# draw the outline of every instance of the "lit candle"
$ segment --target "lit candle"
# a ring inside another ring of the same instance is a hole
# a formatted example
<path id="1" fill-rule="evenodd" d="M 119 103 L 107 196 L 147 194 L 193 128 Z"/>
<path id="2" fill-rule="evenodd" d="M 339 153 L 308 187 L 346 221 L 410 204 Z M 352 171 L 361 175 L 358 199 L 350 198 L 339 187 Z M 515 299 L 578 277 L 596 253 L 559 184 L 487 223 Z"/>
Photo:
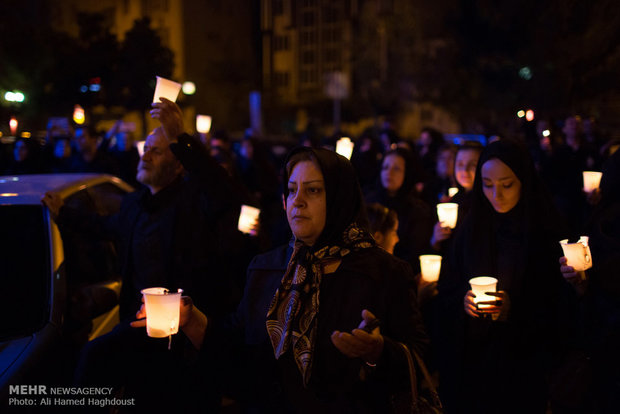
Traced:
<path id="1" fill-rule="evenodd" d="M 336 152 L 341 155 L 348 159 L 350 159 L 353 151 L 354 143 L 348 137 L 344 137 L 340 139 L 339 139 L 336 144 Z"/>
<path id="2" fill-rule="evenodd" d="M 241 211 L 239 216 L 238 225 L 238 230 L 242 232 L 247 234 L 251 234 L 254 230 L 256 223 L 260 213 L 260 209 L 246 205 L 241 205 Z"/>
<path id="3" fill-rule="evenodd" d="M 160 101 L 159 97 L 163 97 L 173 102 L 175 102 L 181 89 L 182 85 L 179 83 L 157 76 L 156 77 L 157 81 L 153 101 L 153 103 L 159 103 Z"/>
<path id="4" fill-rule="evenodd" d="M 160 338 L 166 337 L 178 333 L 180 313 L 180 299 L 183 291 L 179 288 L 178 292 L 170 292 L 165 288 L 158 287 L 154 288 L 148 288 L 141 291 L 143 295 L 145 305 L 147 326 L 147 333 L 149 337 Z"/>
<path id="5" fill-rule="evenodd" d="M 428 282 L 435 282 L 438 280 L 440 272 L 442 256 L 438 255 L 420 255 L 419 257 L 421 268 L 422 279 Z"/>
<path id="6" fill-rule="evenodd" d="M 448 193 L 449 197 L 454 197 L 459 190 L 457 187 L 452 187 L 448 189 Z"/>
<path id="7" fill-rule="evenodd" d="M 458 210 L 458 203 L 438 203 L 437 206 L 437 214 L 440 222 L 443 225 L 453 229 L 455 228 L 457 222 Z"/>
<path id="8" fill-rule="evenodd" d="M 473 292 L 475 296 L 474 301 L 477 305 L 480 302 L 495 301 L 497 298 L 493 296 L 487 295 L 486 292 L 496 292 L 496 288 L 498 280 L 496 278 L 485 276 L 476 277 L 469 280 L 470 285 Z M 479 304 L 478 307 L 479 309 L 486 308 L 493 306 L 486 304 Z"/>
<path id="9" fill-rule="evenodd" d="M 583 171 L 582 173 L 583 175 L 584 191 L 589 193 L 593 191 L 598 188 L 602 177 L 602 172 L 590 171 Z"/>
<path id="10" fill-rule="evenodd" d="M 197 132 L 205 134 L 209 132 L 211 127 L 212 122 L 212 118 L 210 116 L 206 115 L 200 115 L 200 114 L 196 116 L 196 128 Z"/>
<path id="11" fill-rule="evenodd" d="M 582 272 L 592 267 L 592 258 L 588 242 L 589 242 L 589 236 L 581 236 L 579 240 L 575 243 L 569 243 L 567 239 L 561 240 L 560 244 L 563 250 L 564 255 L 567 259 L 567 265 L 573 267 L 578 272 Z"/>

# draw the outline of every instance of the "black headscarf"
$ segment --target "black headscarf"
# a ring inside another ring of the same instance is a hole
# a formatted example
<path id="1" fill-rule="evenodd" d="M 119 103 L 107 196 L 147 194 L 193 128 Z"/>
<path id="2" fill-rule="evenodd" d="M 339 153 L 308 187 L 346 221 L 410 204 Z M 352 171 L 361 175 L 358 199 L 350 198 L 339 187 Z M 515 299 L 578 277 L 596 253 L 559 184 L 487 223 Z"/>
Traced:
<path id="1" fill-rule="evenodd" d="M 349 160 L 333 151 L 321 148 L 296 147 L 288 155 L 285 162 L 286 166 L 292 157 L 303 152 L 310 153 L 317 161 L 324 178 L 326 193 L 326 201 L 327 207 L 325 228 L 314 245 L 312 250 L 316 250 L 326 245 L 338 243 L 344 231 L 350 224 L 355 223 L 364 230 L 368 230 L 368 220 L 362 195 L 355 171 Z M 284 192 L 285 200 L 288 196 L 288 185 L 289 175 L 285 168 L 284 175 Z"/>
<path id="2" fill-rule="evenodd" d="M 375 243 L 367 229 L 367 221 L 361 193 L 353 167 L 347 159 L 332 151 L 322 149 L 301 147 L 294 149 L 287 157 L 286 164 L 299 153 L 306 152 L 318 163 L 323 175 L 326 192 L 326 221 L 324 229 L 315 243 L 311 247 L 295 239 L 294 248 L 285 273 L 269 307 L 266 317 L 266 326 L 276 359 L 290 350 L 302 376 L 304 385 L 308 384 L 311 377 L 314 349 L 316 342 L 318 313 L 320 305 L 320 288 L 325 269 L 329 265 L 337 262 L 352 252 L 372 247 Z M 288 184 L 289 174 L 285 172 L 285 184 Z M 288 185 L 283 191 L 288 198 Z"/>

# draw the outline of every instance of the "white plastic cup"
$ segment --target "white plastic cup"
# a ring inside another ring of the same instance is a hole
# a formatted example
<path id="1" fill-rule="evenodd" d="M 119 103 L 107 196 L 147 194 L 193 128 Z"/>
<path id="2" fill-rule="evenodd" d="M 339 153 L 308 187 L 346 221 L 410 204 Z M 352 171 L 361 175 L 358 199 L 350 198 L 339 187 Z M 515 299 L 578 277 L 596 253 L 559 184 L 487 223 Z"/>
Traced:
<path id="1" fill-rule="evenodd" d="M 162 77 L 156 76 L 157 81 L 154 94 L 153 103 L 160 103 L 160 97 L 163 97 L 175 103 L 182 86 L 181 84 Z"/>
<path id="2" fill-rule="evenodd" d="M 453 230 L 456 226 L 458 214 L 458 203 L 438 203 L 437 206 L 437 213 L 439 221 L 442 225 L 447 226 Z"/>
<path id="3" fill-rule="evenodd" d="M 211 127 L 212 121 L 212 120 L 211 116 L 198 114 L 197 116 L 196 114 L 196 128 L 197 132 L 205 134 L 209 132 Z"/>
<path id="4" fill-rule="evenodd" d="M 242 232 L 247 234 L 251 234 L 255 226 L 255 223 L 259 216 L 260 210 L 254 207 L 246 205 L 241 205 L 241 211 L 239 216 L 238 225 L 238 230 Z"/>
<path id="5" fill-rule="evenodd" d="M 563 250 L 564 255 L 567 259 L 567 265 L 573 267 L 578 272 L 582 272 L 592 267 L 592 258 L 588 242 L 589 242 L 589 236 L 581 236 L 579 240 L 575 243 L 569 243 L 567 238 L 559 242 Z"/>
<path id="6" fill-rule="evenodd" d="M 354 143 L 348 137 L 344 137 L 340 139 L 339 139 L 336 144 L 336 152 L 341 155 L 348 159 L 350 159 L 353 151 Z"/>
<path id="7" fill-rule="evenodd" d="M 498 280 L 495 278 L 487 276 L 482 276 L 480 277 L 476 277 L 469 280 L 470 285 L 473 292 L 475 296 L 474 301 L 477 305 L 480 302 L 494 301 L 498 299 L 493 296 L 485 294 L 488 292 L 496 292 L 496 289 Z M 486 304 L 479 304 L 478 307 L 479 309 L 486 308 L 493 306 Z"/>
<path id="8" fill-rule="evenodd" d="M 589 193 L 599 188 L 600 183 L 602 176 L 602 172 L 590 171 L 583 171 L 582 173 L 583 175 L 584 191 Z"/>
<path id="9" fill-rule="evenodd" d="M 438 255 L 420 255 L 419 257 L 421 268 L 422 279 L 428 282 L 436 282 L 439 277 L 441 266 L 442 256 Z"/>
<path id="10" fill-rule="evenodd" d="M 156 287 L 142 290 L 146 311 L 147 331 L 147 336 L 155 338 L 162 338 L 178 333 L 180 314 L 180 301 L 183 290 L 179 288 L 178 292 L 169 292 L 167 288 Z"/>

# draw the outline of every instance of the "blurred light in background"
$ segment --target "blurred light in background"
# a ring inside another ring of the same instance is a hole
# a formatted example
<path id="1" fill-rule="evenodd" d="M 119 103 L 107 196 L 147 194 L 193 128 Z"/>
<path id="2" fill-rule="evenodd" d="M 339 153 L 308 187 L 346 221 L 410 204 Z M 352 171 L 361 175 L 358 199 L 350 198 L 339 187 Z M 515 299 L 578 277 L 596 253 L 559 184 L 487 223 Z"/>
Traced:
<path id="1" fill-rule="evenodd" d="M 31 133 L 26 131 L 25 131 L 21 133 L 21 137 L 24 138 L 29 138 L 31 137 Z"/>
<path id="2" fill-rule="evenodd" d="M 83 108 L 79 105 L 74 105 L 73 119 L 76 124 L 80 125 L 84 124 L 85 120 L 85 113 Z"/>
<path id="3" fill-rule="evenodd" d="M 11 135 L 15 136 L 17 131 L 18 123 L 17 119 L 15 117 L 11 117 L 9 122 L 10 132 L 11 130 Z"/>
<path id="4" fill-rule="evenodd" d="M 529 108 L 526 112 L 526 119 L 527 121 L 531 121 L 534 120 L 534 111 L 530 109 Z"/>
<path id="5" fill-rule="evenodd" d="M 4 96 L 4 99 L 9 102 L 22 102 L 26 99 L 23 93 L 19 91 L 14 92 L 10 91 L 7 91 Z"/>
<path id="6" fill-rule="evenodd" d="M 196 128 L 197 132 L 206 134 L 210 131 L 212 120 L 211 116 L 205 115 L 200 115 L 200 114 L 196 116 Z"/>
<path id="7" fill-rule="evenodd" d="M 543 130 L 542 133 L 543 136 L 546 137 L 550 136 L 550 130 L 546 129 L 547 130 Z"/>
<path id="8" fill-rule="evenodd" d="M 524 110 L 520 110 L 517 112 L 517 116 L 520 118 L 523 118 L 525 116 L 525 112 Z"/>
<path id="9" fill-rule="evenodd" d="M 196 91 L 196 87 L 194 83 L 189 81 L 187 81 L 182 84 L 182 90 L 185 95 L 193 95 Z"/>

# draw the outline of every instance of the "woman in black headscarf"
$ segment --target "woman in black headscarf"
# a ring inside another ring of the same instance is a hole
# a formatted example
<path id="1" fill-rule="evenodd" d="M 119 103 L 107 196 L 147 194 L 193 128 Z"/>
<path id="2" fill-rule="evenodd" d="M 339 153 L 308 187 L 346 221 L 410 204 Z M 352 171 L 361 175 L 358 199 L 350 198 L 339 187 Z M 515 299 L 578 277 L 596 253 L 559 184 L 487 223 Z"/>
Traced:
<path id="1" fill-rule="evenodd" d="M 564 325 L 560 317 L 564 308 L 567 290 L 555 263 L 561 251 L 558 241 L 565 235 L 554 219 L 555 214 L 527 153 L 519 144 L 502 140 L 490 144 L 482 153 L 477 167 L 470 211 L 457 234 L 439 280 L 439 300 L 441 304 L 440 367 L 443 398 L 447 408 L 457 412 L 545 412 L 547 397 L 546 375 L 550 360 L 549 353 L 557 350 L 556 342 Z M 477 309 L 468 280 L 478 276 L 492 276 L 498 279 L 496 296 L 501 301 L 483 313 Z"/>
<path id="2" fill-rule="evenodd" d="M 410 263 L 417 274 L 420 268 L 418 256 L 429 251 L 428 245 L 432 234 L 434 221 L 432 211 L 426 203 L 416 196 L 415 184 L 423 181 L 417 172 L 414 154 L 404 148 L 397 148 L 387 152 L 383 159 L 380 177 L 374 189 L 367 194 L 366 203 L 379 203 L 397 212 L 399 224 L 398 233 L 399 241 L 395 248 L 394 255 Z"/>
<path id="3" fill-rule="evenodd" d="M 290 244 L 256 257 L 249 266 L 245 295 L 236 313 L 224 321 L 209 317 L 188 305 L 182 306 L 181 327 L 209 363 L 216 364 L 235 343 L 242 343 L 241 350 L 230 359 L 239 363 L 240 370 L 234 373 L 235 380 L 245 382 L 235 387 L 246 391 L 235 397 L 256 412 L 385 412 L 388 408 L 388 394 L 407 383 L 404 356 L 395 341 L 403 342 L 420 352 L 427 341 L 416 304 L 413 277 L 409 266 L 376 246 L 367 229 L 362 197 L 353 167 L 344 157 L 325 149 L 296 148 L 287 157 L 285 176 L 285 197 L 288 221 L 294 236 Z M 377 319 L 381 321 L 380 327 L 367 332 L 363 329 Z M 231 371 L 228 365 L 221 372 Z"/>

